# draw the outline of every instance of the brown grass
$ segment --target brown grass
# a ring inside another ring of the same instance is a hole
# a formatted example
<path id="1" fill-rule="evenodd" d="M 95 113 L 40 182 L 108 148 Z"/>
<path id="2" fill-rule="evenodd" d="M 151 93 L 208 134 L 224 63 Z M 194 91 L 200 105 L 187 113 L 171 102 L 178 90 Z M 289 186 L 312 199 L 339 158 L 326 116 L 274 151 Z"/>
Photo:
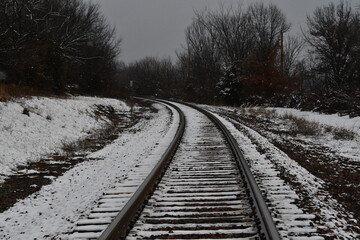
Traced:
<path id="1" fill-rule="evenodd" d="M 334 128 L 332 132 L 334 137 L 334 139 L 341 140 L 354 140 L 356 136 L 355 132 L 348 130 L 344 128 Z"/>
<path id="2" fill-rule="evenodd" d="M 272 110 L 264 108 L 265 107 L 251 107 L 247 109 L 247 110 L 250 115 L 252 115 L 256 117 L 261 116 L 263 116 L 270 119 L 276 117 L 277 115 L 275 110 L 273 108 Z"/>
<path id="3" fill-rule="evenodd" d="M 79 150 L 81 149 L 80 144 L 79 144 L 76 142 L 70 142 L 62 141 L 62 149 L 66 155 L 71 155 L 75 153 L 75 151 Z"/>
<path id="4" fill-rule="evenodd" d="M 6 92 L 5 86 L 2 84 L 0 84 L 0 101 L 5 101 L 9 99 L 10 97 L 10 96 L 8 92 L 7 90 Z"/>
<path id="5" fill-rule="evenodd" d="M 13 84 L 0 84 L 0 101 L 7 101 L 11 99 L 12 98 L 20 97 L 35 96 L 50 96 L 51 94 L 50 92 L 42 91 L 39 90 L 31 87 L 24 86 L 20 86 Z"/>
<path id="6" fill-rule="evenodd" d="M 291 126 L 289 134 L 293 136 L 299 135 L 310 136 L 319 136 L 325 133 L 332 134 L 334 139 L 339 140 L 353 140 L 356 138 L 357 134 L 353 131 L 342 128 L 338 128 L 321 124 L 317 122 L 311 121 L 305 119 L 294 115 L 290 113 L 286 113 L 282 115 L 277 114 L 275 110 L 271 110 L 261 107 L 255 108 L 248 108 L 247 110 L 248 114 L 253 115 L 251 116 L 257 117 L 261 116 L 269 119 L 276 118 L 280 118 L 289 121 L 291 124 Z"/>
<path id="7" fill-rule="evenodd" d="M 281 117 L 284 119 L 290 120 L 293 123 L 292 134 L 297 135 L 295 134 L 300 134 L 308 136 L 318 136 L 322 134 L 322 132 L 327 133 L 329 133 L 333 135 L 334 139 L 339 140 L 354 140 L 356 136 L 356 133 L 350 130 L 348 130 L 344 128 L 337 128 L 330 126 L 322 125 L 319 123 L 311 121 L 309 121 L 303 118 L 297 117 L 291 114 L 286 114 Z"/>
<path id="8" fill-rule="evenodd" d="M 291 121 L 293 125 L 291 131 L 292 129 L 292 134 L 295 135 L 299 134 L 307 136 L 319 136 L 322 132 L 321 124 L 318 123 L 313 121 L 309 121 L 304 118 L 298 117 L 287 113 L 282 116 L 282 118 Z"/>
<path id="9" fill-rule="evenodd" d="M 321 128 L 319 124 L 318 123 L 299 118 L 300 119 L 294 119 L 293 122 L 295 126 L 294 130 L 296 131 L 296 134 L 301 134 L 307 136 L 317 136 L 321 134 Z"/>
<path id="10" fill-rule="evenodd" d="M 266 118 L 268 119 L 281 118 L 290 122 L 291 124 L 291 129 L 289 133 L 290 134 L 294 136 L 299 135 L 297 134 L 308 136 L 318 136 L 320 135 L 322 131 L 321 124 L 317 123 L 318 122 L 309 121 L 303 118 L 298 117 L 291 114 L 278 115 L 274 109 L 271 110 L 261 107 L 257 108 L 250 108 L 247 110 L 250 115 L 257 117 L 261 116 Z"/>

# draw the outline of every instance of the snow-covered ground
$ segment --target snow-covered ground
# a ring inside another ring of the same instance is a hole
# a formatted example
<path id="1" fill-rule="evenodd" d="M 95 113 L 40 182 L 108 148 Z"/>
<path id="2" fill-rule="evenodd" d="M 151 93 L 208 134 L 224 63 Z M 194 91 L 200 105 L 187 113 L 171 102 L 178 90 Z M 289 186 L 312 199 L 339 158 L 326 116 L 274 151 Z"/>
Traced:
<path id="1" fill-rule="evenodd" d="M 322 219 L 323 229 L 333 229 L 332 237 L 334 236 L 346 239 L 353 239 L 356 235 L 355 233 L 347 232 L 347 222 L 342 218 L 337 210 L 339 207 L 337 201 L 331 198 L 329 194 L 323 191 L 324 181 L 316 177 L 302 167 L 295 161 L 290 158 L 284 153 L 255 131 L 245 126 L 242 126 L 249 136 L 255 139 L 251 139 L 237 129 L 228 121 L 218 116 L 231 132 L 236 139 L 251 167 L 252 172 L 261 176 L 265 176 L 263 181 L 268 183 L 269 177 L 274 175 L 275 163 L 288 171 L 297 183 L 301 184 L 306 191 L 308 195 L 312 196 L 314 202 L 319 210 L 318 214 Z M 258 144 L 262 149 L 267 149 L 266 153 L 260 153 L 257 148 Z M 286 227 L 286 221 L 281 232 L 289 231 Z M 273 162 L 268 160 L 274 160 Z M 310 236 L 309 239 L 313 239 Z M 267 195 L 269 198 L 269 193 Z"/>
<path id="2" fill-rule="evenodd" d="M 82 217 L 87 215 L 94 206 L 105 191 L 109 190 L 112 186 L 120 183 L 130 176 L 131 172 L 137 165 L 141 165 L 143 161 L 147 161 L 147 157 L 165 148 L 163 145 L 171 136 L 167 136 L 169 131 L 177 124 L 174 118 L 164 106 L 160 105 L 154 105 L 159 111 L 153 115 L 150 120 L 143 119 L 133 127 L 124 132 L 112 143 L 103 149 L 90 155 L 102 159 L 94 161 L 86 161 L 77 165 L 62 176 L 56 179 L 52 184 L 45 186 L 38 192 L 19 202 L 6 211 L 0 214 L 0 239 L 58 239 L 59 235 L 69 232 L 74 227 L 74 223 Z"/>
<path id="3" fill-rule="evenodd" d="M 335 151 L 338 155 L 346 158 L 350 161 L 356 162 L 360 162 L 360 117 L 353 118 L 349 118 L 349 116 L 339 116 L 336 114 L 329 115 L 305 111 L 301 111 L 293 109 L 276 108 L 275 111 L 280 117 L 284 115 L 288 114 L 314 122 L 318 123 L 320 127 L 324 129 L 328 126 L 333 127 L 337 131 L 341 131 L 342 128 L 348 131 L 353 134 L 353 139 L 339 139 L 334 136 L 334 132 L 326 133 L 319 137 L 310 140 L 321 144 Z M 304 140 L 309 141 L 309 138 Z"/>
<path id="4" fill-rule="evenodd" d="M 177 121 L 164 106 L 156 104 L 158 112 L 152 113 L 150 119 L 143 119 L 133 127 L 124 132 L 113 143 L 87 157 L 95 157 L 101 160 L 82 162 L 37 192 L 20 201 L 0 215 L 0 239 L 66 239 L 77 221 L 90 213 L 103 193 L 131 178 L 138 167 L 165 148 L 164 144 L 172 137 L 168 134 L 175 128 Z M 309 204 L 320 210 L 316 213 L 320 218 L 324 231 L 333 230 L 331 236 L 339 236 L 349 240 L 356 235 L 346 228 L 350 225 L 356 225 L 356 220 L 349 221 L 348 213 L 343 213 L 344 209 L 325 189 L 325 180 L 308 171 L 274 144 L 291 140 L 291 146 L 316 145 L 333 146 L 334 152 L 355 161 L 359 160 L 360 119 L 325 115 L 309 112 L 302 112 L 291 109 L 266 109 L 277 114 L 278 118 L 268 120 L 265 115 L 251 115 L 251 110 L 247 109 L 208 107 L 220 114 L 232 113 L 236 116 L 243 114 L 243 118 L 231 119 L 225 117 L 221 120 L 230 128 L 249 161 L 259 161 L 251 165 L 253 170 L 266 173 L 263 162 L 277 170 L 284 170 L 301 189 L 310 197 Z M 45 155 L 61 151 L 61 146 L 65 143 L 72 142 L 87 136 L 94 129 L 102 128 L 107 122 L 107 118 L 98 118 L 93 113 L 93 104 L 113 106 L 117 111 L 129 111 L 128 107 L 123 102 L 112 99 L 77 97 L 68 99 L 42 98 L 20 99 L 12 102 L 0 103 L 0 176 L 9 174 L 17 166 L 31 161 L 35 161 Z M 329 134 L 321 136 L 279 136 L 273 130 L 288 129 L 288 121 L 280 116 L 289 113 L 323 125 L 345 128 L 356 133 L 354 140 L 335 140 Z M 256 129 L 254 126 L 262 121 L 267 123 L 271 130 L 264 128 Z M 328 160 L 328 153 L 324 153 L 326 164 L 336 164 L 335 160 Z M 22 114 L 24 107 L 30 110 L 30 116 Z"/>
<path id="5" fill-rule="evenodd" d="M 336 127 L 340 128 L 344 128 L 348 130 L 356 132 L 360 135 L 360 117 L 351 118 L 348 116 L 340 116 L 336 114 L 323 114 L 315 112 L 305 111 L 301 111 L 297 109 L 285 108 L 266 108 L 269 110 L 275 110 L 276 113 L 281 116 L 288 114 L 301 118 L 303 118 L 309 121 L 317 122 L 320 124 Z"/>
<path id="6" fill-rule="evenodd" d="M 336 114 L 323 114 L 314 112 L 295 110 L 297 109 L 277 108 L 267 108 L 268 111 L 274 111 L 277 117 L 272 120 L 278 124 L 284 126 L 289 125 L 289 122 L 286 118 L 286 116 L 293 116 L 300 119 L 304 119 L 307 121 L 312 122 L 317 124 L 320 134 L 312 136 L 298 136 L 298 138 L 306 142 L 320 144 L 336 152 L 340 156 L 347 158 L 351 161 L 360 162 L 360 117 L 353 118 L 349 118 L 349 116 L 339 116 Z M 342 129 L 348 131 L 343 138 L 337 136 L 336 131 L 341 133 Z M 346 137 L 348 134 L 352 135 L 351 140 Z M 329 126 L 333 130 L 326 131 Z"/>
<path id="7" fill-rule="evenodd" d="M 360 117 L 353 118 L 349 118 L 349 116 L 339 116 L 336 114 L 322 114 L 320 113 L 287 108 L 243 108 L 221 107 L 220 109 L 236 113 L 236 114 L 255 119 L 260 122 L 268 122 L 268 130 L 265 134 L 267 138 L 275 138 L 279 140 L 284 139 L 291 140 L 289 139 L 300 140 L 309 144 L 320 145 L 328 148 L 335 152 L 338 155 L 350 159 L 350 162 L 360 162 Z M 317 133 L 312 135 L 302 135 L 301 132 L 295 136 L 282 136 L 277 133 L 273 133 L 273 130 L 278 131 L 287 131 L 294 126 L 288 116 L 299 119 L 314 123 L 314 128 Z M 254 126 L 259 124 L 255 121 L 254 122 Z M 343 130 L 348 131 L 341 135 Z M 350 138 L 347 137 L 348 134 Z"/>
<path id="8" fill-rule="evenodd" d="M 329 115 L 312 112 L 304 112 L 293 109 L 277 108 L 238 108 L 205 106 L 222 116 L 224 122 L 232 131 L 250 164 L 254 172 L 265 171 L 263 161 L 275 167 L 285 181 L 290 183 L 292 187 L 301 197 L 299 204 L 307 212 L 316 214 L 319 218 L 322 230 L 328 238 L 334 237 L 342 239 L 357 239 L 360 230 L 358 220 L 354 219 L 360 213 L 356 212 L 359 193 L 358 163 L 360 159 L 360 118 L 350 118 L 346 116 Z M 293 130 L 298 118 L 300 123 L 304 120 L 315 128 L 314 134 L 302 134 L 306 132 Z M 342 129 L 349 131 L 351 137 L 338 138 L 335 133 Z"/>
<path id="9" fill-rule="evenodd" d="M 129 110 L 129 108 L 124 102 L 114 99 L 87 97 L 74 97 L 65 99 L 41 97 L 35 97 L 31 98 L 22 98 L 7 102 L 0 102 L 0 183 L 4 176 L 10 174 L 17 166 L 26 164 L 32 161 L 36 161 L 48 154 L 59 152 L 64 144 L 70 143 L 76 141 L 85 137 L 95 130 L 104 127 L 109 120 L 105 118 L 100 118 L 93 113 L 94 105 L 99 105 L 112 106 L 116 111 L 120 112 Z M 29 116 L 22 113 L 25 107 L 29 112 Z"/>

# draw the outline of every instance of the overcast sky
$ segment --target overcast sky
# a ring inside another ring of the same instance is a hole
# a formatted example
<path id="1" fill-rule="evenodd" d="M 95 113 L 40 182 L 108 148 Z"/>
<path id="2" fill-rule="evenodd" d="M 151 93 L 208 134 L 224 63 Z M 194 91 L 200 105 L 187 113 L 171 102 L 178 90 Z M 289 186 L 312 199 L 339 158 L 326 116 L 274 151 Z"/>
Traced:
<path id="1" fill-rule="evenodd" d="M 220 3 L 231 4 L 254 2 L 255 0 L 174 0 L 88 0 L 94 2 L 99 2 L 102 7 L 102 11 L 111 23 L 116 26 L 117 31 L 119 35 L 123 39 L 122 46 L 121 60 L 127 63 L 140 59 L 146 56 L 150 56 L 165 57 L 169 56 L 176 59 L 175 51 L 180 50 L 185 38 L 184 32 L 185 28 L 191 24 L 194 14 L 194 10 L 202 10 L 206 8 L 217 9 Z M 300 26 L 304 26 L 307 14 L 311 14 L 316 7 L 332 2 L 339 2 L 339 0 L 262 0 L 266 3 L 273 2 L 286 14 L 288 20 L 292 23 L 292 33 L 300 32 Z M 360 0 L 352 0 L 353 5 L 360 5 Z"/>

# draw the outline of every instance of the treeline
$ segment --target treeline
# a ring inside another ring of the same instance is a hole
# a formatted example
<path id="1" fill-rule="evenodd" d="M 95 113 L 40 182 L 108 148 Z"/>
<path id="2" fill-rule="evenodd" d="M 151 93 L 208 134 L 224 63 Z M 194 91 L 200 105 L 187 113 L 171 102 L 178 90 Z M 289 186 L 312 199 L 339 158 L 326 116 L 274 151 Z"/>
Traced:
<path id="1" fill-rule="evenodd" d="M 120 50 L 120 40 L 116 38 L 115 30 L 109 24 L 100 11 L 99 4 L 87 3 L 82 0 L 1 0 L 0 5 L 0 71 L 5 72 L 7 83 L 31 87 L 61 93 L 65 91 L 73 91 L 86 94 L 102 94 L 118 88 L 119 82 L 116 78 L 119 67 L 116 59 Z"/>
<path id="2" fill-rule="evenodd" d="M 126 71 L 127 81 L 126 85 L 130 87 L 130 81 L 134 82 L 133 83 L 132 90 L 133 94 L 147 96 L 160 96 L 165 98 L 170 97 L 173 90 L 178 89 L 177 82 L 178 84 L 176 69 L 171 60 L 172 59 L 161 59 L 150 57 L 146 57 L 138 62 L 130 63 L 124 70 Z"/>
<path id="3" fill-rule="evenodd" d="M 301 36 L 289 36 L 290 25 L 283 12 L 274 4 L 253 3 L 246 7 L 221 7 L 219 11 L 196 12 L 192 24 L 185 30 L 186 42 L 183 50 L 177 53 L 178 59 L 176 63 L 171 64 L 170 60 L 147 58 L 131 64 L 126 68 L 128 79 L 135 82 L 135 93 L 148 95 L 169 96 L 204 103 L 223 103 L 231 105 L 252 104 L 264 104 L 276 106 L 283 106 L 324 111 L 351 111 L 360 113 L 360 13 L 358 9 L 353 9 L 348 2 L 333 3 L 317 8 L 308 18 Z"/>
<path id="4" fill-rule="evenodd" d="M 291 107 L 328 112 L 342 112 L 360 116 L 360 8 L 352 8 L 349 2 L 332 3 L 318 8 L 309 16 L 300 36 L 291 36 L 289 32 L 291 25 L 282 11 L 274 4 L 255 3 L 248 6 L 229 7 L 223 6 L 217 11 L 206 10 L 202 12 L 196 12 L 192 23 L 185 31 L 186 42 L 181 51 L 177 52 L 177 61 L 148 57 L 126 65 L 118 61 L 121 40 L 116 37 L 115 29 L 110 25 L 100 11 L 99 5 L 78 0 L 2 0 L 0 4 L 0 73 L 6 73 L 6 82 L 18 86 L 28 86 L 57 93 L 70 92 L 85 94 L 115 96 L 124 96 L 128 94 L 174 98 L 203 103 L 236 105 L 251 104 Z"/>

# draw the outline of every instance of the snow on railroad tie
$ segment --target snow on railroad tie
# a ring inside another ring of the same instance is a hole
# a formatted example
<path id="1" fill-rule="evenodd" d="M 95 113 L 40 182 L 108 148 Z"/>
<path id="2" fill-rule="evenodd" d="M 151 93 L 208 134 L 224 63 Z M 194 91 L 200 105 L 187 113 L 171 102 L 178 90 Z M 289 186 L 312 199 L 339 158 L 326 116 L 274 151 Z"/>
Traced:
<path id="1" fill-rule="evenodd" d="M 87 217 L 87 219 L 83 219 L 79 220 L 76 224 L 77 226 L 73 229 L 73 233 L 69 237 L 69 239 L 97 239 L 101 234 L 118 214 L 132 196 L 142 182 L 147 176 L 145 169 L 152 167 L 156 164 L 158 158 L 151 158 L 154 161 L 144 161 L 147 163 L 138 168 L 139 171 L 135 171 L 131 179 L 130 178 L 119 184 L 109 191 L 104 193 L 102 198 L 98 202 L 97 207 L 93 208 L 91 212 Z"/>
<path id="2" fill-rule="evenodd" d="M 237 130 L 231 122 L 235 122 L 235 120 L 227 119 L 227 120 L 217 115 L 217 116 L 231 132 L 232 135 L 237 139 L 239 146 L 241 146 L 245 156 L 248 160 L 250 167 L 260 189 L 264 196 L 269 209 L 274 220 L 277 228 L 282 238 L 287 239 L 312 239 L 316 240 L 320 239 L 324 239 L 320 233 L 316 221 L 316 215 L 304 213 L 296 204 L 296 202 L 299 198 L 296 192 L 283 180 L 279 176 L 280 174 L 272 162 L 257 152 L 256 148 L 250 139 L 246 138 L 242 133 Z"/>
<path id="3" fill-rule="evenodd" d="M 115 183 L 113 187 L 107 191 L 103 193 L 103 195 L 97 202 L 97 206 L 93 208 L 87 217 L 76 222 L 72 232 L 68 235 L 63 234 L 66 237 L 61 239 L 97 239 L 119 213 L 146 178 L 157 163 L 168 146 L 176 132 L 179 122 L 178 116 L 173 116 L 173 120 L 169 129 L 164 138 L 159 142 L 151 153 L 142 159 L 142 164 L 133 169 L 132 174 L 121 182 Z M 171 108 L 174 114 L 176 112 Z"/>
<path id="4" fill-rule="evenodd" d="M 142 165 L 139 169 L 140 174 L 136 171 L 131 179 L 127 179 L 124 183 L 120 184 L 104 194 L 102 198 L 98 202 L 98 206 L 92 209 L 91 213 L 87 217 L 87 219 L 82 219 L 77 222 L 77 226 L 73 229 L 73 233 L 70 235 L 69 239 L 97 239 L 101 234 L 118 214 L 135 192 L 139 186 L 146 177 L 148 173 L 144 174 L 146 169 L 152 168 L 156 163 L 158 158 L 149 158 L 154 161 L 146 161 L 146 164 Z"/>
<path id="5" fill-rule="evenodd" d="M 150 114 L 148 118 L 143 118 L 135 125 L 120 134 L 117 138 L 102 149 L 93 153 L 87 157 L 100 159 L 95 161 L 86 161 L 77 165 L 54 180 L 51 184 L 44 186 L 37 192 L 18 202 L 9 209 L 0 214 L 0 239 L 9 240 L 36 239 L 49 240 L 47 239 L 67 240 L 71 237 L 80 239 L 89 238 L 96 238 L 101 233 L 102 225 L 106 226 L 112 221 L 112 217 L 89 218 L 89 214 L 96 213 L 105 213 L 104 209 L 108 208 L 110 212 L 114 212 L 116 208 L 120 210 L 126 200 L 137 187 L 139 181 L 135 181 L 134 176 L 145 177 L 152 166 L 147 164 L 155 163 L 162 154 L 158 147 L 164 144 L 168 145 L 169 139 L 172 139 L 178 127 L 178 114 L 171 114 L 167 108 L 159 104 L 154 104 L 153 107 L 159 110 Z M 78 232 L 72 232 L 76 226 L 80 226 Z M 105 202 L 99 203 L 100 198 Z M 122 195 L 117 198 L 116 194 Z"/>
<path id="6" fill-rule="evenodd" d="M 246 239 L 258 237 L 258 231 L 245 188 L 232 154 L 222 135 L 212 122 L 203 115 L 188 107 L 179 105 L 187 117 L 187 127 L 183 139 L 173 160 L 135 225 L 128 235 L 127 239 L 205 239 Z"/>
<path id="7" fill-rule="evenodd" d="M 178 104 L 187 117 L 187 128 L 183 139 L 173 160 L 155 191 L 135 224 L 126 239 L 250 239 L 259 238 L 258 228 L 247 192 L 230 150 L 222 135 L 209 119 L 191 108 Z M 276 169 L 263 158 L 252 166 L 261 191 L 266 195 L 266 200 L 281 236 L 285 239 L 324 239 L 319 236 L 315 221 L 315 215 L 305 213 L 294 204 L 298 198 L 297 194 L 282 180 L 278 176 Z M 146 176 L 146 169 L 142 168 L 123 183 L 113 189 L 100 200 L 98 207 L 93 209 L 88 219 L 79 221 L 71 239 L 86 239 L 99 237 L 110 219 L 116 215 L 131 197 L 134 190 Z M 121 188 L 124 184 L 131 186 L 132 190 Z"/>

